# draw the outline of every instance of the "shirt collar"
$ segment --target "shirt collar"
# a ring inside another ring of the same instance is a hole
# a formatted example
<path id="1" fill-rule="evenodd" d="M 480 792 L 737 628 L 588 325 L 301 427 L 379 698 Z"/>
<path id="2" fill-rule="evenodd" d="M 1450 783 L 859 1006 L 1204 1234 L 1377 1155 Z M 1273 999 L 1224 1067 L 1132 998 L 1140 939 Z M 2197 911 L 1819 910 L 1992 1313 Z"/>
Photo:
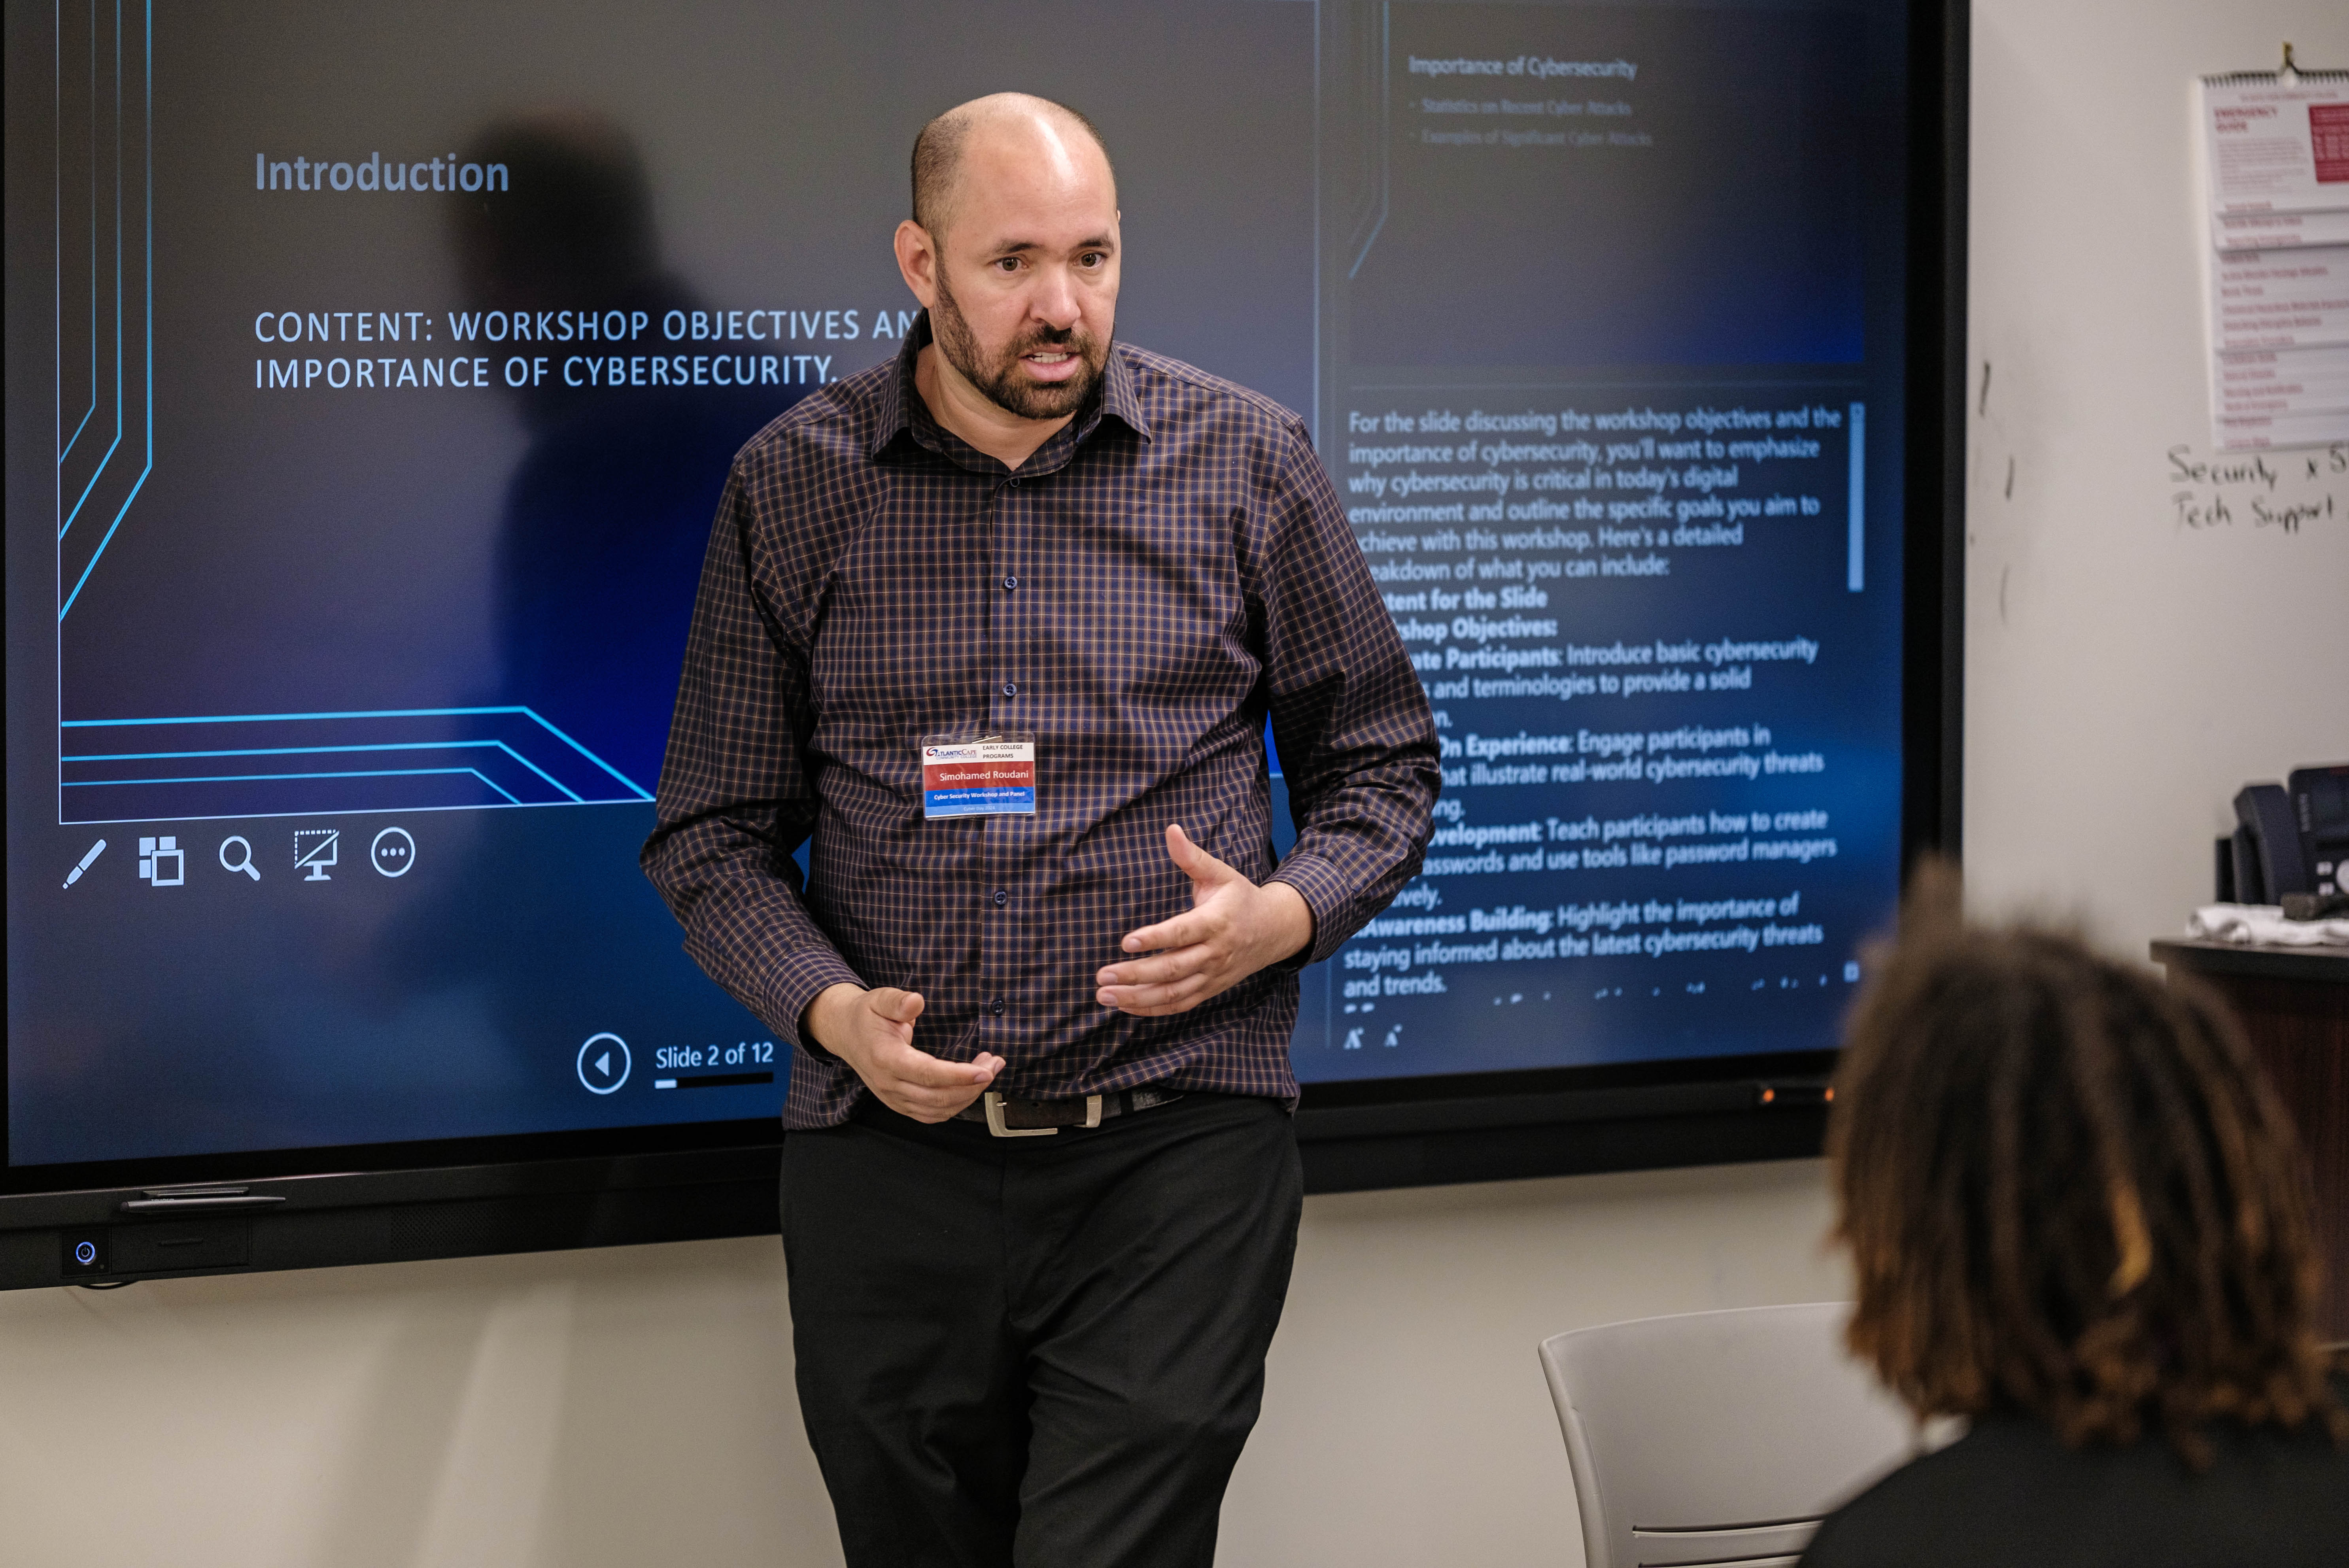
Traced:
<path id="1" fill-rule="evenodd" d="M 877 426 L 867 455 L 877 460 L 903 438 L 932 451 L 943 451 L 947 441 L 963 444 L 937 423 L 918 392 L 915 377 L 920 351 L 933 341 L 929 313 L 924 309 L 906 334 L 896 356 L 895 373 L 883 385 Z M 1066 440 L 1070 452 L 1092 437 L 1104 416 L 1116 418 L 1146 442 L 1152 432 L 1142 410 L 1134 376 L 1124 347 L 1113 342 L 1099 388 L 1068 427 L 1056 433 L 1045 447 Z"/>

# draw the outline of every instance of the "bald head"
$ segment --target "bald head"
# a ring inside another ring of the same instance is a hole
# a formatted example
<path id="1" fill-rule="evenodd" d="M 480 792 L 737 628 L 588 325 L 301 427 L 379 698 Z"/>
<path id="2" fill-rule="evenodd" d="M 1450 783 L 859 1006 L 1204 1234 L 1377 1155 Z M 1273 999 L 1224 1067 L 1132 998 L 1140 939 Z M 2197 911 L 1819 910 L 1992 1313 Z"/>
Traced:
<path id="1" fill-rule="evenodd" d="M 974 100 L 932 120 L 917 140 L 913 161 L 914 215 L 898 225 L 892 242 L 903 278 L 927 312 L 932 343 L 920 350 L 916 385 L 941 421 L 972 445 L 1014 466 L 1079 408 L 1103 375 L 1112 344 L 1120 277 L 1120 223 L 1112 168 L 1095 131 L 1081 116 L 1060 104 L 1025 95 L 1003 94 Z"/>
<path id="2" fill-rule="evenodd" d="M 1045 166 L 1073 179 L 1096 157 L 1113 185 L 1113 170 L 1097 128 L 1079 111 L 1050 99 L 1020 93 L 1000 93 L 974 99 L 950 109 L 928 122 L 917 137 L 912 157 L 912 220 L 941 241 L 957 202 L 967 166 L 975 154 Z"/>

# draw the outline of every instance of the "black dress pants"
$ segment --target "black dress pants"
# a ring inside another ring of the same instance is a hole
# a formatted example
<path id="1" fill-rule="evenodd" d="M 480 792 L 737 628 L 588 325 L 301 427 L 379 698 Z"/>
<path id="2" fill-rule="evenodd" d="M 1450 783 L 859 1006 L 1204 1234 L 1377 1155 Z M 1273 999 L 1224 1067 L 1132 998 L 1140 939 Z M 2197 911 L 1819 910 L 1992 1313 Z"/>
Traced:
<path id="1" fill-rule="evenodd" d="M 1289 1116 L 1270 1100 L 1192 1093 L 1174 1102 L 1046 1138 L 997 1140 L 980 1123 L 917 1124 L 866 1099 L 848 1124 L 786 1137 L 781 1211 L 800 1401 L 835 1511 L 849 1567 L 1208 1568 L 1224 1490 L 1260 1407 L 1265 1357 L 1288 1284 L 1301 1204 L 1301 1173 Z"/>

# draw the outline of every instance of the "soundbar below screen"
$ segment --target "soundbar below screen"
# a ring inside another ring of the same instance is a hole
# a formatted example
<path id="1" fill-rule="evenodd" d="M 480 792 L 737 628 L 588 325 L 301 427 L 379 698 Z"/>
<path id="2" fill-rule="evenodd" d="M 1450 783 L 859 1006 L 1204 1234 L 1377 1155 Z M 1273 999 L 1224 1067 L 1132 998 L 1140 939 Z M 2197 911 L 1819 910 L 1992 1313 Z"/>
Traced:
<path id="1" fill-rule="evenodd" d="M 7 468 L 8 1162 L 25 1166 L 740 1119 L 778 1109 L 790 1051 L 682 954 L 677 927 L 638 870 L 701 553 L 730 455 L 808 391 L 895 356 L 916 314 L 889 253 L 913 133 L 939 108 L 1002 88 L 1062 98 L 1097 119 L 1117 164 L 1126 252 L 1118 335 L 1261 390 L 1306 418 L 1437 715 L 1445 784 L 1423 872 L 1332 962 L 1307 971 L 1293 1060 L 1307 1083 L 1730 1056 L 1830 1046 L 1862 938 L 1891 908 L 1900 837 L 1904 8 L 1887 4 L 940 4 L 10 6 Z"/>

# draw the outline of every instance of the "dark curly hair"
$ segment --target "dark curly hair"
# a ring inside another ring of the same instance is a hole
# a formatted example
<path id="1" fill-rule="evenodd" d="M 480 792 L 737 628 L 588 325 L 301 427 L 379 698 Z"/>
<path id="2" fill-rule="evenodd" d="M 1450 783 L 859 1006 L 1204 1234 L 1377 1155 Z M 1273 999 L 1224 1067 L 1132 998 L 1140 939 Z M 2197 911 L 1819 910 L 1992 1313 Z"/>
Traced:
<path id="1" fill-rule="evenodd" d="M 2162 1431 L 2198 1469 L 2210 1460 L 2205 1428 L 2215 1421 L 2297 1429 L 2314 1419 L 2349 1439 L 2349 1418 L 2332 1397 L 2314 1324 L 2319 1276 L 2303 1167 L 2289 1119 L 2225 1008 L 2207 991 L 2101 958 L 2075 935 L 2032 926 L 1986 928 L 1963 922 L 1953 867 L 1921 867 L 1904 905 L 1899 939 L 1878 948 L 1848 1023 L 1828 1140 L 1833 1178 L 1858 1284 L 1848 1343 L 1920 1417 L 2016 1409 L 2048 1421 L 2066 1443 L 2132 1442 L 2149 1428 Z"/>

